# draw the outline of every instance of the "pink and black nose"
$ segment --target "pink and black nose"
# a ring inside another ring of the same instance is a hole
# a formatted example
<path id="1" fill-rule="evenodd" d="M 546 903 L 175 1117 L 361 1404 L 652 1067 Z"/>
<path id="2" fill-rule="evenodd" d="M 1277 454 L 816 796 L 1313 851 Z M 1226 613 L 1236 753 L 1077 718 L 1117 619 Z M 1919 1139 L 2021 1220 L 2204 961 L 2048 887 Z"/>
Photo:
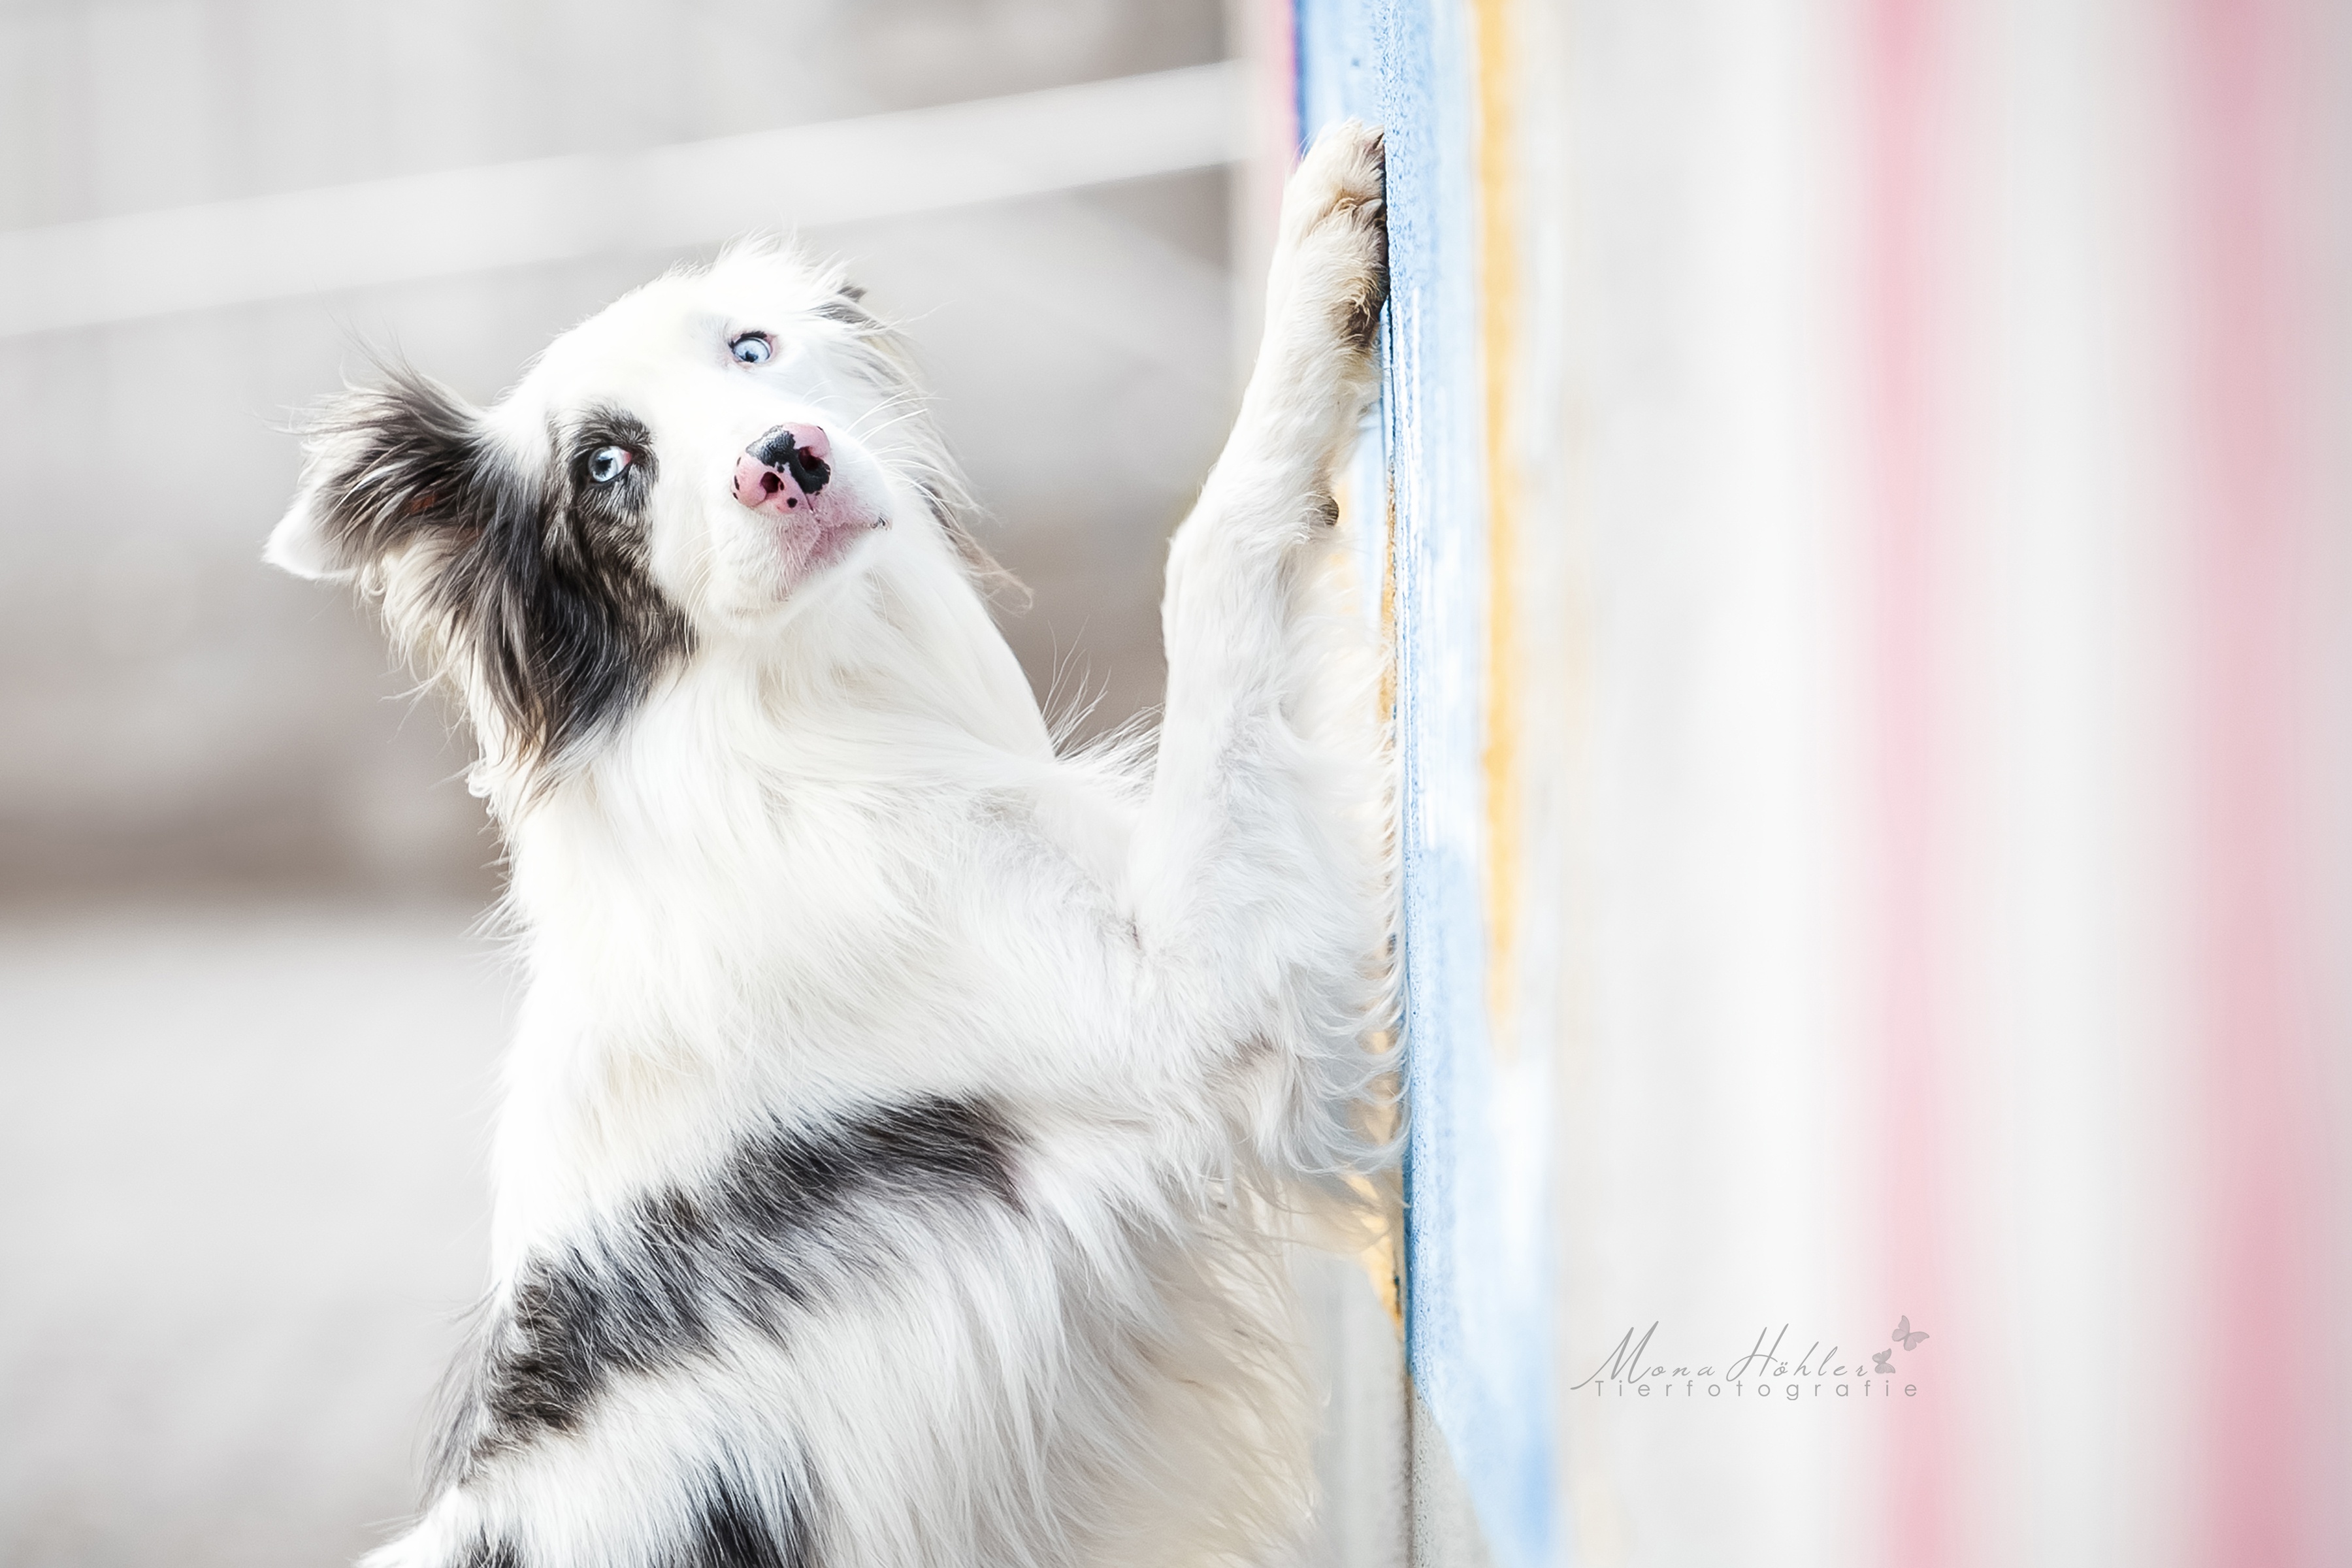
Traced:
<path id="1" fill-rule="evenodd" d="M 754 510 L 786 515 L 804 510 L 830 480 L 830 447 L 824 430 L 814 425 L 788 424 L 773 427 L 753 442 L 739 458 L 734 476 L 734 495 L 740 503 Z"/>

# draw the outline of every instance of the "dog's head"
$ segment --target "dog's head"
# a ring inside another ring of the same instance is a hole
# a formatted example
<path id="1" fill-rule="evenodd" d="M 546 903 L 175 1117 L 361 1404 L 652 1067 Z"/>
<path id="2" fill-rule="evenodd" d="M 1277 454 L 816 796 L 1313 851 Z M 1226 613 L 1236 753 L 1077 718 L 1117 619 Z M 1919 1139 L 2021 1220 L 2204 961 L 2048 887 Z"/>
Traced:
<path id="1" fill-rule="evenodd" d="M 835 276 L 786 253 L 752 247 L 648 284 L 559 338 L 502 400 L 477 409 L 437 384 L 404 370 L 329 404 L 313 426 L 303 488 L 266 552 L 270 562 L 306 576 L 347 579 L 381 602 L 392 631 L 424 669 L 457 686 L 491 755 L 534 771 L 584 748 L 674 669 L 712 650 L 782 649 L 795 624 L 871 593 L 877 577 L 966 575 L 986 563 L 963 531 L 961 494 L 889 336 Z"/>

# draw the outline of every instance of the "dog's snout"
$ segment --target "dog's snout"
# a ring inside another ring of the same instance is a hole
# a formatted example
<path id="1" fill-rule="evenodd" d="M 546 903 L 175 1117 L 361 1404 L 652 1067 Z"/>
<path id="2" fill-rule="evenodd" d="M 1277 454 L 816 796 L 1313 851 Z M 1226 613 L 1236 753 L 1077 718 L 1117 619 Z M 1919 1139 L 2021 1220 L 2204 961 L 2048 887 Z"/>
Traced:
<path id="1" fill-rule="evenodd" d="M 787 525 L 775 531 L 774 538 L 803 563 L 837 557 L 846 540 L 884 523 L 852 479 L 832 485 L 834 452 L 826 431 L 814 424 L 783 424 L 769 428 L 738 456 L 733 477 L 733 494 L 739 503 L 757 514 Z"/>
<path id="2" fill-rule="evenodd" d="M 736 480 L 737 500 L 752 506 L 778 500 L 789 510 L 821 492 L 831 477 L 829 440 L 821 426 L 805 424 L 787 424 L 775 426 L 751 444 L 739 461 Z"/>
<path id="3" fill-rule="evenodd" d="M 808 424 L 784 424 L 770 429 L 751 444 L 739 458 L 734 478 L 734 497 L 745 507 L 781 512 L 797 510 L 824 490 L 831 476 L 829 440 L 822 427 Z"/>
<path id="4" fill-rule="evenodd" d="M 764 435 L 750 447 L 750 454 L 769 466 L 782 468 L 796 461 L 814 466 L 821 477 L 830 458 L 829 441 L 822 426 L 803 424 L 780 425 Z M 822 477 L 808 488 L 822 488 Z"/>

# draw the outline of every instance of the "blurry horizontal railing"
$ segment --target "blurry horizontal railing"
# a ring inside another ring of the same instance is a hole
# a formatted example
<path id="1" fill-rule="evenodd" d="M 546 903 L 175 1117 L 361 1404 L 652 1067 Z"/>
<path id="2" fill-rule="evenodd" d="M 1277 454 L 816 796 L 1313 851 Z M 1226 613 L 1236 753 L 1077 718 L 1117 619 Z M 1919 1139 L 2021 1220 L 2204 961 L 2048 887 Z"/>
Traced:
<path id="1" fill-rule="evenodd" d="M 1240 157 L 1246 132 L 1236 66 L 1224 63 L 667 146 L 624 155 L 567 155 L 401 177 L 0 233 L 0 338 L 609 253 L 709 244 L 755 231 L 793 232 L 1219 165 Z"/>

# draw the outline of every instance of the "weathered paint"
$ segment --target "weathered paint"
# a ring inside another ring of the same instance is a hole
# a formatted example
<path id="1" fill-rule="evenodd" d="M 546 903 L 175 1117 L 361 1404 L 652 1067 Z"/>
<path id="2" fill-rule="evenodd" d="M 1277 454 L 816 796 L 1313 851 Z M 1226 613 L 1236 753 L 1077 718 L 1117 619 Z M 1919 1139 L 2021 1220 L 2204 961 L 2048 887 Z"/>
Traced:
<path id="1" fill-rule="evenodd" d="M 1948 1059 L 1953 1032 L 1939 915 L 1949 900 L 1948 867 L 1937 846 L 1951 830 L 1950 684 L 1940 658 L 1947 608 L 1938 583 L 1948 575 L 1949 492 L 1937 483 L 1934 404 L 1943 371 L 1936 300 L 1944 201 L 1935 140 L 1950 28 L 1941 0 L 1875 0 L 1864 16 L 1868 68 L 1864 353 L 1870 416 L 1868 442 L 1876 796 L 1878 1086 L 1885 1121 L 1880 1189 L 1887 1297 L 1922 1322 L 1954 1321 L 1942 1266 L 1951 1210 L 1944 1188 Z M 1937 1568 L 1952 1557 L 1953 1416 L 1948 1404 L 1930 1402 L 1893 1430 L 1886 1447 L 1888 1560 L 1903 1568 Z"/>
<path id="2" fill-rule="evenodd" d="M 1512 395 L 1519 384 L 1526 324 L 1523 310 L 1514 148 L 1517 132 L 1514 0 L 1472 0 L 1470 6 L 1475 46 L 1475 155 L 1479 227 L 1477 258 L 1483 369 L 1488 587 L 1485 752 L 1489 1011 L 1495 1048 L 1507 1061 L 1516 1055 L 1520 1033 L 1515 1015 L 1520 903 L 1526 849 L 1519 832 L 1524 808 L 1520 705 L 1526 656 L 1518 635 L 1521 558 L 1519 541 L 1524 487 L 1515 457 L 1518 413 Z"/>
<path id="3" fill-rule="evenodd" d="M 1307 0 L 1298 13 L 1300 129 L 1353 111 L 1391 128 L 1396 285 L 1379 431 L 1350 486 L 1368 519 L 1392 502 L 1393 542 L 1367 534 L 1367 587 L 1392 564 L 1409 1024 L 1412 1550 L 1419 1568 L 1453 1568 L 1465 1505 L 1493 1559 L 1761 1564 L 2340 1561 L 2352 1536 L 2343 1321 L 2352 1298 L 2340 1127 L 2352 1124 L 2352 968 L 2326 962 L 2352 932 L 2352 548 L 2346 294 L 2352 16 L 2305 0 L 1687 7 L 1639 0 Z M 1718 1368 L 1764 1325 L 1867 1363 L 1904 1318 L 1930 1338 L 1893 1348 L 1894 1399 L 1674 1387 L 1567 1392 L 1633 1326 Z M 1530 1457 L 1559 1455 L 1560 1502 Z"/>
<path id="4" fill-rule="evenodd" d="M 2314 1026 L 2309 952 L 2289 938 L 2312 900 L 2306 847 L 2320 837 L 2297 783 L 2308 771 L 2298 655 L 2317 643 L 2296 579 L 2315 557 L 2315 512 L 2296 447 L 2317 432 L 2303 401 L 2313 381 L 2295 316 L 2310 311 L 2292 267 L 2297 216 L 2276 174 L 2294 161 L 2298 118 L 2309 114 L 2295 61 L 2317 31 L 2299 0 L 2192 0 L 2183 7 L 2187 119 L 2195 149 L 2185 171 L 2191 299 L 2189 355 L 2200 447 L 2191 462 L 2190 549 L 2199 584 L 2189 636 L 2200 676 L 2189 700 L 2200 744 L 2193 873 L 2203 955 L 2195 1011 L 2210 1113 L 2207 1333 L 2218 1347 L 2338 1345 L 2341 1327 L 2318 1308 L 2327 1286 L 2312 1244 L 2312 1192 L 2326 1190 L 2326 1134 L 2309 1090 L 2327 1049 Z M 2246 1376 L 2226 1353 L 2205 1361 L 2200 1414 L 2209 1435 L 2197 1559 L 2210 1564 L 2320 1563 L 2330 1554 L 2312 1485 L 2340 1486 L 2343 1477 L 2323 1462 L 2330 1422 L 2315 1378 Z"/>
<path id="5" fill-rule="evenodd" d="M 1485 351 L 1495 322 L 1483 309 L 1477 33 L 1472 17 L 1452 5 L 1369 0 L 1303 0 L 1296 34 L 1303 133 L 1350 113 L 1387 129 L 1391 297 L 1384 320 L 1381 458 L 1391 518 L 1408 1124 L 1405 1173 L 1407 1361 L 1415 1393 L 1471 1502 L 1486 1553 L 1508 1568 L 1534 1568 L 1553 1559 L 1549 1097 L 1541 1052 L 1498 1053 L 1493 1024 L 1495 854 L 1511 847 L 1494 829 L 1497 777 L 1509 781 L 1508 730 L 1496 752 L 1489 393 Z"/>

